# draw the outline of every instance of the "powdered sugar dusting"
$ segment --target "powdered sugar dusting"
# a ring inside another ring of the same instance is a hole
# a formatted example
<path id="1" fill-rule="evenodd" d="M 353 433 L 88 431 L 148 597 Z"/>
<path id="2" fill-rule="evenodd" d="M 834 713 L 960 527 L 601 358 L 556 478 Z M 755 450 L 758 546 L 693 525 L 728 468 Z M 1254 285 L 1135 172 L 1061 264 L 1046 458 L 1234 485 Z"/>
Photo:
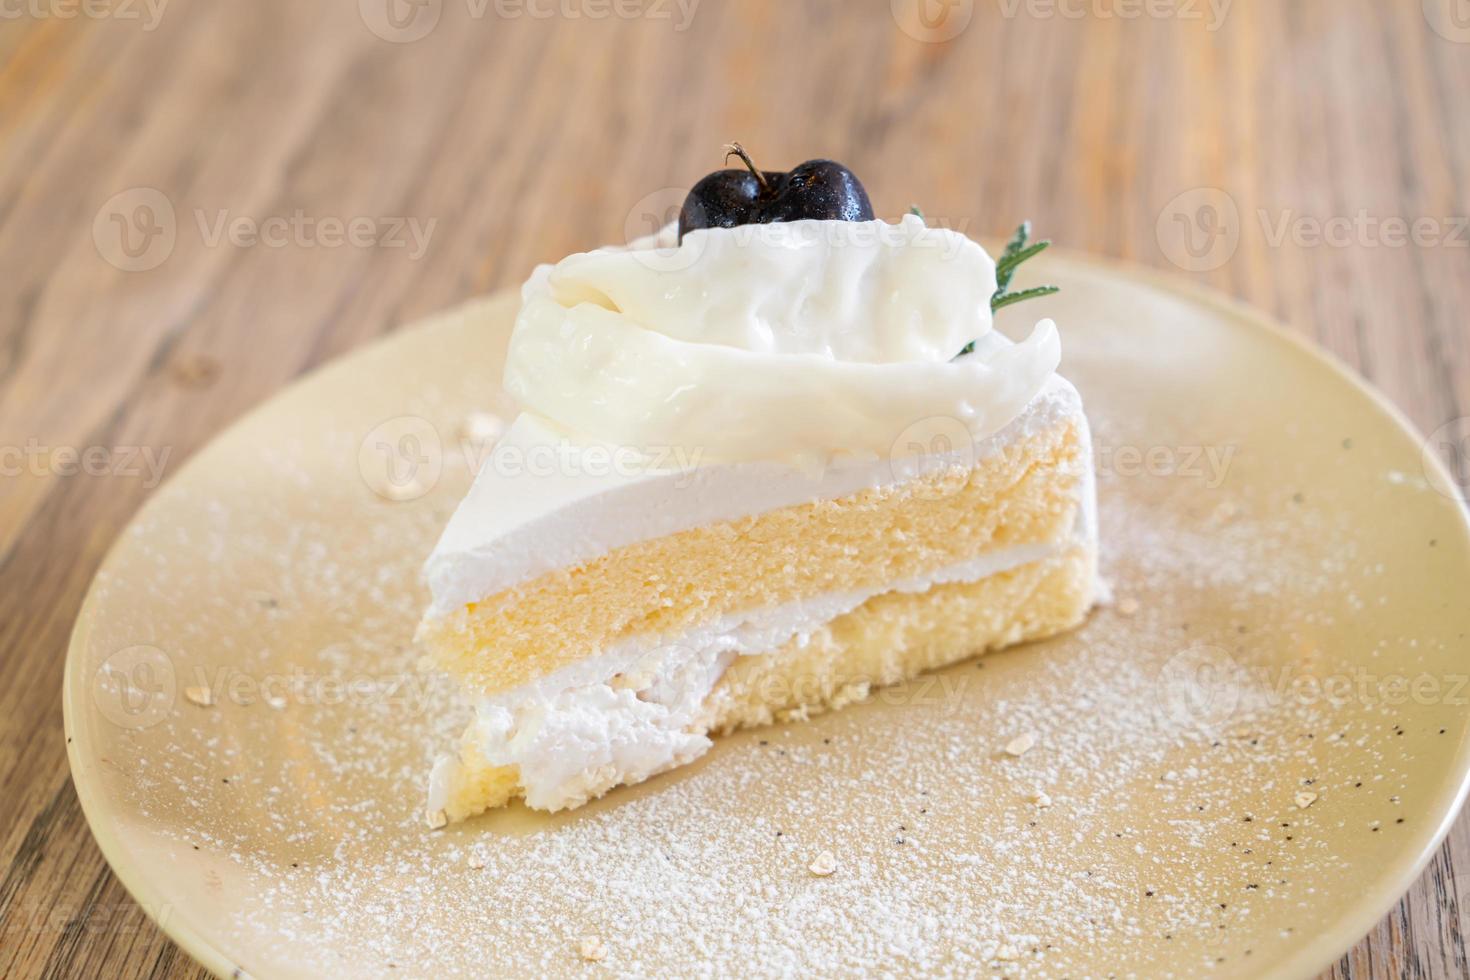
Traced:
<path id="1" fill-rule="evenodd" d="M 827 717 L 728 737 L 694 765 L 563 815 L 513 809 L 433 832 L 423 824 L 428 767 L 469 717 L 448 683 L 418 675 L 409 636 L 426 599 L 415 570 L 469 479 L 472 463 L 446 451 L 441 472 L 421 494 L 382 496 L 357 478 L 360 445 L 377 416 L 406 411 L 451 434 L 485 392 L 441 389 L 383 360 L 377 369 L 414 401 L 317 420 L 309 433 L 265 418 L 199 470 L 230 477 L 180 479 L 142 519 L 97 586 L 89 651 L 107 746 L 94 774 L 103 794 L 136 816 L 120 833 L 155 868 L 170 867 L 171 916 L 189 922 L 232 962 L 253 975 L 431 976 L 570 972 L 792 975 L 802 974 L 1075 975 L 1135 971 L 1142 976 L 1255 975 L 1331 924 L 1326 897 L 1364 889 L 1380 866 L 1428 830 L 1415 820 L 1440 800 L 1423 762 L 1462 734 L 1464 712 L 1446 691 L 1433 698 L 1385 697 L 1388 673 L 1439 678 L 1448 642 L 1439 595 L 1394 584 L 1425 543 L 1369 533 L 1342 501 L 1318 499 L 1322 480 L 1279 468 L 1280 456 L 1244 453 L 1218 487 L 1176 473 L 1100 473 L 1103 570 L 1121 599 L 1069 636 L 960 665 Z M 138 661 L 171 676 L 176 694 L 159 715 L 113 713 L 108 698 L 138 681 Z M 1099 442 L 1134 442 L 1144 411 L 1094 411 Z M 464 348 L 448 342 L 430 377 L 459 377 Z M 181 693 L 197 686 L 212 694 L 206 708 Z"/>

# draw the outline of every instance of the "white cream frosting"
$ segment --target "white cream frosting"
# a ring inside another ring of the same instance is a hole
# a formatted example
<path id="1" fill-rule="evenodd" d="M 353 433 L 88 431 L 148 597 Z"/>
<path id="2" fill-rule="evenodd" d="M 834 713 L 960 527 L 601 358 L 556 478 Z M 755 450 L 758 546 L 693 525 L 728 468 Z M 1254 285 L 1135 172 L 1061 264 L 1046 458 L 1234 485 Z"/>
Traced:
<path id="1" fill-rule="evenodd" d="M 477 702 L 474 730 L 481 756 L 493 765 L 518 765 L 527 805 L 551 811 L 576 806 L 620 784 L 637 782 L 695 759 L 712 745 L 697 722 L 708 695 L 735 657 L 770 652 L 793 640 L 803 643 L 819 629 L 880 592 L 922 592 L 935 585 L 978 580 L 1050 556 L 1091 531 L 1091 509 L 1083 507 L 1074 538 L 1066 542 L 1029 544 L 996 550 L 925 576 L 868 589 L 837 592 L 779 606 L 731 614 L 669 640 L 658 636 L 637 636 L 515 689 Z M 452 756 L 442 756 L 431 779 L 429 809 L 444 807 L 456 762 Z"/>
<path id="2" fill-rule="evenodd" d="M 996 287 L 995 264 L 979 245 L 956 231 L 930 227 L 911 214 L 899 222 L 802 221 L 693 231 L 675 248 L 600 249 L 539 268 L 526 284 L 505 367 L 505 387 L 525 408 L 589 438 L 654 452 L 677 446 L 710 460 L 825 460 L 836 451 L 891 454 L 915 422 L 936 417 L 956 420 L 975 440 L 991 435 L 1017 416 L 1054 373 L 1061 355 L 1055 325 L 1045 319 L 1019 344 L 989 345 L 957 360 L 961 348 L 992 333 L 990 298 Z"/>
<path id="3" fill-rule="evenodd" d="M 1021 344 L 993 332 L 989 307 L 996 267 L 970 239 L 910 217 L 899 223 L 802 222 L 693 232 L 677 247 L 598 250 L 539 268 L 526 285 L 506 364 L 505 386 L 524 408 L 489 455 L 426 565 L 433 619 L 554 570 L 573 567 L 621 547 L 709 524 L 907 481 L 936 466 L 969 466 L 1067 418 L 1087 429 L 1077 391 L 1054 373 L 1060 356 L 1055 326 L 1043 320 Z M 1096 539 L 1090 457 L 1078 486 L 1078 523 L 1068 540 L 1000 550 L 910 581 L 733 614 L 677 638 L 635 637 L 478 705 L 474 731 L 487 761 L 519 766 L 529 805 L 556 810 L 690 761 L 711 745 L 696 721 L 707 697 L 733 659 L 799 641 L 882 591 L 923 591 L 939 582 L 976 580 L 1048 556 L 1076 541 Z M 430 787 L 430 809 L 444 806 L 457 762 L 447 755 L 436 764 Z M 973 340 L 975 353 L 954 359 Z"/>

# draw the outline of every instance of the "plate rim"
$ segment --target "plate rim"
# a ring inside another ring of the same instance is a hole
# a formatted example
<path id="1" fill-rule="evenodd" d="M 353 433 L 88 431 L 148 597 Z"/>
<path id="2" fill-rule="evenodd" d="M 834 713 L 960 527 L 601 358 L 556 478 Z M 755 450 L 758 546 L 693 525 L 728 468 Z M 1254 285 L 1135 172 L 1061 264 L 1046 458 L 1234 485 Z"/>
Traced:
<path id="1" fill-rule="evenodd" d="M 165 496 L 159 491 L 190 473 L 208 454 L 209 449 L 248 425 L 274 403 L 329 373 L 349 370 L 360 358 L 406 341 L 444 318 L 476 306 L 490 307 L 519 296 L 519 287 L 511 285 L 474 297 L 416 319 L 297 376 L 213 434 L 143 502 L 119 530 L 98 565 L 77 612 L 64 659 L 62 689 L 63 726 L 69 774 L 89 830 L 112 873 L 159 930 L 199 964 L 218 977 L 247 977 L 250 973 L 211 941 L 205 929 L 191 923 L 186 909 L 176 909 L 131 857 L 96 779 L 91 777 L 87 735 L 86 685 L 79 673 L 100 577 L 109 569 L 128 532 Z M 1323 365 L 1385 415 L 1410 441 L 1426 441 L 1404 412 L 1343 361 L 1309 338 L 1296 334 L 1270 314 L 1241 299 L 1191 279 L 1125 259 L 1055 247 L 1048 258 L 1145 285 L 1151 289 L 1220 311 Z M 1459 780 L 1452 801 L 1408 863 L 1400 863 L 1398 873 L 1386 875 L 1353 904 L 1353 911 L 1269 970 L 1267 975 L 1312 978 L 1360 942 L 1417 881 L 1459 817 L 1470 791 L 1470 741 L 1461 741 L 1450 776 Z M 1453 489 L 1448 495 L 1459 518 L 1461 532 L 1470 538 L 1470 504 L 1439 456 L 1420 453 L 1440 487 Z M 154 912 L 162 907 L 170 910 L 161 922 Z"/>

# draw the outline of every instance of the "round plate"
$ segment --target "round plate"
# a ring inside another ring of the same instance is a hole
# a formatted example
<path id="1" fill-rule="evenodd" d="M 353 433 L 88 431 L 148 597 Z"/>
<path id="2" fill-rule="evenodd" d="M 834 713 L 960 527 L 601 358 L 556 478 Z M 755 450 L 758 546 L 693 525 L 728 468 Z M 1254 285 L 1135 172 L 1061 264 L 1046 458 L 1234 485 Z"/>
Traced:
<path id="1" fill-rule="evenodd" d="M 1073 635 L 965 663 L 829 716 L 724 738 L 699 763 L 554 817 L 516 807 L 434 833 L 423 824 L 425 773 L 466 719 L 448 684 L 418 675 L 410 637 L 426 596 L 416 573 L 494 436 L 493 413 L 512 409 L 495 383 L 516 297 L 507 293 L 394 335 L 299 382 L 216 439 L 146 505 L 109 555 L 80 613 L 66 667 L 65 706 L 73 779 L 96 838 L 118 876 L 172 938 L 217 974 L 382 976 L 561 972 L 592 958 L 616 973 L 916 971 L 1029 975 L 1094 973 L 1307 977 L 1360 938 L 1411 883 L 1452 820 L 1466 789 L 1470 534 L 1449 476 L 1397 414 L 1340 369 L 1240 306 L 1135 270 L 1048 255 L 1034 273 L 1063 287 L 1061 295 L 1005 312 L 1007 330 L 1053 315 L 1064 331 L 1065 371 L 1081 388 L 1096 430 L 1104 571 L 1116 596 Z M 823 851 L 835 857 L 835 874 L 808 870 Z"/>

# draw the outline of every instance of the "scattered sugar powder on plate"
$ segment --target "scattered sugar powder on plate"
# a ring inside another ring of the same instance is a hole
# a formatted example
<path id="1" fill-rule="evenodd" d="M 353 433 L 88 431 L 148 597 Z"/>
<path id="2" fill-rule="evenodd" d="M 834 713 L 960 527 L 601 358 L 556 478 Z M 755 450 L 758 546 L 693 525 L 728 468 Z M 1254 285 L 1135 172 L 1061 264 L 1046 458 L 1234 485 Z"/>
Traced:
<path id="1" fill-rule="evenodd" d="M 233 914 L 215 940 L 251 972 L 391 976 L 604 970 L 614 973 L 912 974 L 1085 972 L 1100 949 L 1170 950 L 1167 959 L 1134 962 L 1139 971 L 1188 976 L 1221 964 L 1240 972 L 1312 905 L 1312 881 L 1342 881 L 1350 862 L 1321 832 L 1358 783 L 1386 803 L 1407 785 L 1407 757 L 1380 753 L 1372 773 L 1345 763 L 1346 746 L 1377 746 L 1393 724 L 1393 708 L 1283 694 L 1281 665 L 1319 672 L 1326 662 L 1316 639 L 1351 611 L 1338 586 L 1357 556 L 1349 543 L 1327 555 L 1301 544 L 1335 529 L 1310 506 L 1281 519 L 1259 518 L 1256 500 L 1231 501 L 1229 522 L 1211 520 L 1221 501 L 1189 487 L 1146 501 L 1103 479 L 1104 574 L 1138 604 L 1125 615 L 1103 607 L 1072 635 L 964 663 L 829 716 L 725 738 L 700 762 L 567 814 L 535 815 L 517 807 L 432 833 L 424 827 L 424 783 L 433 756 L 452 743 L 468 711 L 445 680 L 418 675 L 409 636 L 423 601 L 413 569 L 467 478 L 467 469 L 412 505 L 372 500 L 383 516 L 344 544 L 329 513 L 298 515 L 286 540 L 252 532 L 249 515 L 205 502 L 215 539 L 191 545 L 219 551 L 219 576 L 197 586 L 236 627 L 180 625 L 176 649 L 205 645 L 249 679 L 286 678 L 251 701 L 231 696 L 229 678 L 197 677 L 181 658 L 182 681 L 221 692 L 210 711 L 177 712 L 139 737 L 140 757 L 123 789 L 173 842 L 179 862 L 208 861 L 228 877 Z M 177 540 L 149 540 L 161 584 Z M 245 568 L 272 603 L 238 598 Z"/>

